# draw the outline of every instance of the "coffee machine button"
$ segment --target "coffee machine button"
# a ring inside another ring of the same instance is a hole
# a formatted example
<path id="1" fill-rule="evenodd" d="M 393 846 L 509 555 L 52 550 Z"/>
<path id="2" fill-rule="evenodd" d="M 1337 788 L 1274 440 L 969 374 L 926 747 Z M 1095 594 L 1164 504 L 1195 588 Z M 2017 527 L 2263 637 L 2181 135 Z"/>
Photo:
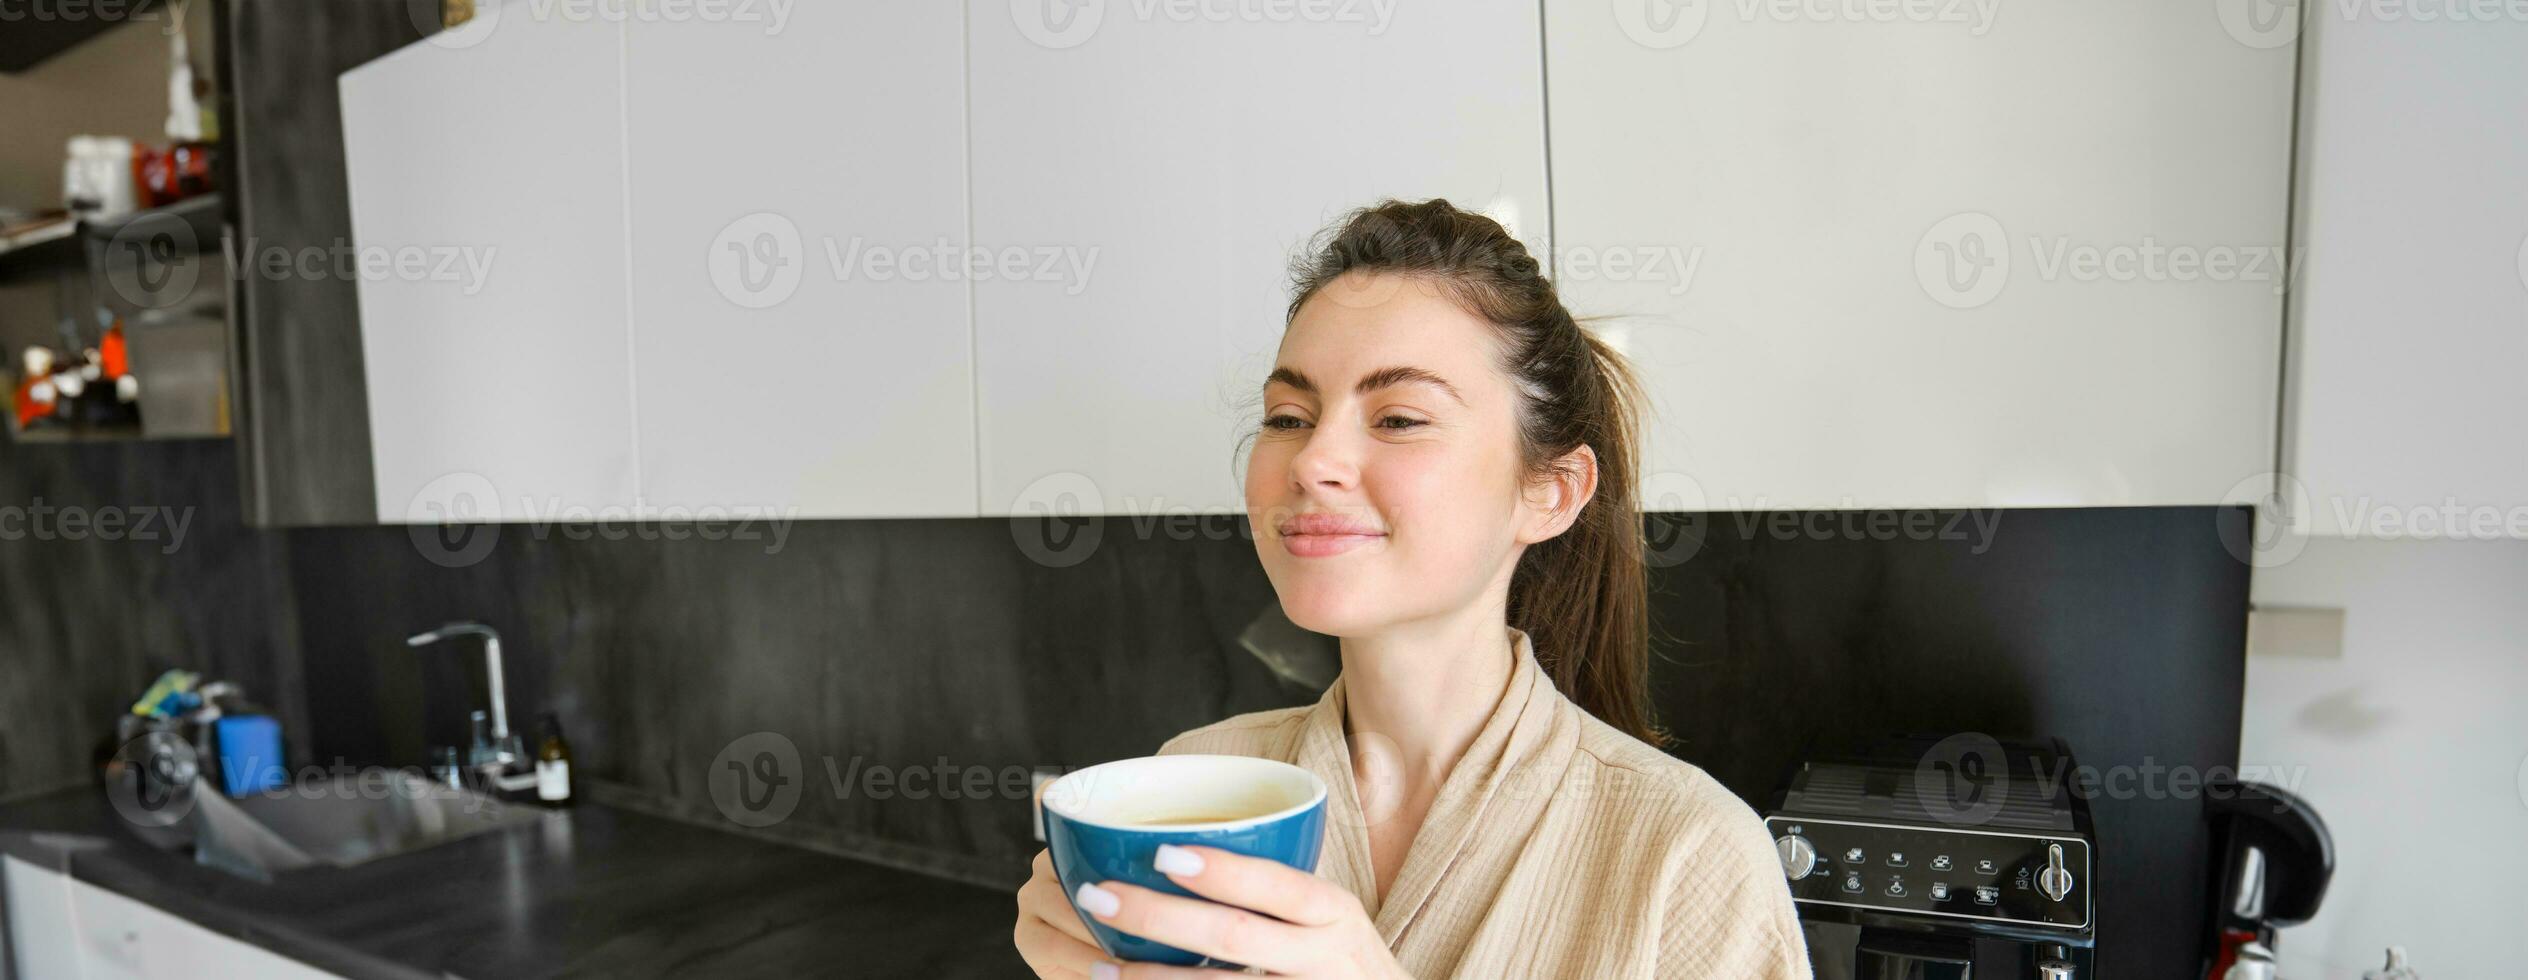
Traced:
<path id="1" fill-rule="evenodd" d="M 1865 855 L 1863 849 L 1858 847 L 1848 848 L 1843 859 L 1849 864 L 1861 864 L 1865 862 Z"/>
<path id="2" fill-rule="evenodd" d="M 1903 868 L 1908 866 L 1907 858 L 1903 852 L 1890 852 L 1887 857 L 1886 862 L 1890 867 Z"/>
<path id="3" fill-rule="evenodd" d="M 1809 877 L 1816 869 L 1818 855 L 1813 845 L 1806 839 L 1797 835 L 1789 835 L 1776 840 L 1777 853 L 1787 880 L 1797 881 Z"/>
<path id="4" fill-rule="evenodd" d="M 1887 896 L 1900 898 L 1908 896 L 1908 892 L 1901 879 L 1891 879 L 1885 890 Z"/>
<path id="5" fill-rule="evenodd" d="M 1931 868 L 1936 871 L 1946 871 L 1952 868 L 1952 858 L 1948 855 L 1942 854 L 1934 857 L 1931 864 Z"/>
<path id="6" fill-rule="evenodd" d="M 1864 890 L 1861 876 L 1857 872 L 1846 875 L 1843 885 L 1844 891 L 1852 893 L 1859 893 Z"/>
<path id="7" fill-rule="evenodd" d="M 1974 890 L 1974 897 L 1977 904 L 1989 906 L 1997 904 L 2000 892 L 1999 887 L 1989 886 L 1977 886 Z"/>
<path id="8" fill-rule="evenodd" d="M 1977 860 L 1974 871 L 1979 874 L 1990 875 L 1998 873 L 1998 866 L 1991 858 Z"/>
<path id="9" fill-rule="evenodd" d="M 1949 886 L 1944 882 L 1935 882 L 1930 886 L 1929 895 L 1932 900 L 1936 902 L 1947 901 L 1950 896 Z"/>
<path id="10" fill-rule="evenodd" d="M 2059 902 L 2064 900 L 2074 887 L 2075 879 L 2066 866 L 2062 846 L 2058 843 L 2049 845 L 2048 865 L 2039 874 L 2037 879 L 2039 891 L 2049 899 Z"/>

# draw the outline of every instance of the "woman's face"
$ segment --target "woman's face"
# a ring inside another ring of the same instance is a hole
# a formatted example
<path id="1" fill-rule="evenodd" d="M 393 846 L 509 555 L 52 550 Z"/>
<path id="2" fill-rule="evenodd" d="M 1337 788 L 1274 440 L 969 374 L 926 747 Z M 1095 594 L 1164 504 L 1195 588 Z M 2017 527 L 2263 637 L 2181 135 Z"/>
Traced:
<path id="1" fill-rule="evenodd" d="M 1558 533 L 1571 516 L 1553 506 L 1560 494 L 1523 492 L 1512 381 L 1497 365 L 1497 330 L 1422 279 L 1355 271 L 1330 282 L 1307 300 L 1288 327 L 1263 392 L 1263 424 L 1254 442 L 1245 481 L 1246 503 L 1260 559 L 1293 623 L 1335 636 L 1360 636 L 1466 609 L 1507 576 L 1523 546 Z"/>

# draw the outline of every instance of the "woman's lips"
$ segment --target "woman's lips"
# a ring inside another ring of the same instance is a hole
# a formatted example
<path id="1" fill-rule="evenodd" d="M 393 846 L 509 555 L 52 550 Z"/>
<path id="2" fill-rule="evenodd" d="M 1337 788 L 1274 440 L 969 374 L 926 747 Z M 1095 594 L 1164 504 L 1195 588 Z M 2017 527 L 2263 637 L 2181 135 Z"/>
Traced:
<path id="1" fill-rule="evenodd" d="M 1280 541 L 1287 552 L 1297 557 L 1325 557 L 1340 554 L 1385 537 L 1378 534 L 1299 534 L 1282 536 Z"/>
<path id="2" fill-rule="evenodd" d="M 1364 523 L 1328 514 L 1308 514 L 1297 516 L 1279 526 L 1279 539 L 1286 552 L 1299 557 L 1325 557 L 1344 553 L 1385 537 L 1383 533 Z"/>

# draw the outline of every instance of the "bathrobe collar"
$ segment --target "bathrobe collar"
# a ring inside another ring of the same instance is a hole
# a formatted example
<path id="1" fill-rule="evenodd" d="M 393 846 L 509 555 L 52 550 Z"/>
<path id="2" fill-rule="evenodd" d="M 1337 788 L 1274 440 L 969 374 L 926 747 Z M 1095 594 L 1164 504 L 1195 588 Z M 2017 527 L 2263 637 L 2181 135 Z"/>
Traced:
<path id="1" fill-rule="evenodd" d="M 1578 706 L 1565 698 L 1538 664 L 1528 635 L 1513 628 L 1513 672 L 1490 717 L 1449 773 L 1435 797 L 1383 902 L 1378 898 L 1365 818 L 1356 787 L 1345 725 L 1345 683 L 1340 675 L 1304 717 L 1295 762 L 1324 779 L 1328 790 L 1327 826 L 1317 874 L 1352 890 L 1391 946 L 1438 894 L 1446 899 L 1489 903 L 1490 896 L 1443 895 L 1443 876 L 1463 858 L 1497 854 L 1505 858 L 1523 847 L 1573 757 L 1581 727 Z"/>

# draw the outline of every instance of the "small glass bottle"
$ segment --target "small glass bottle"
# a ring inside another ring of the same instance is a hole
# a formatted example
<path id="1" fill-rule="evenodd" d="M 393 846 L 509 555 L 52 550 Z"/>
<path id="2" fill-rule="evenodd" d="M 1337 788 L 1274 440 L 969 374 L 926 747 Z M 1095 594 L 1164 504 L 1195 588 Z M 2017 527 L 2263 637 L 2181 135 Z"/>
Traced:
<path id="1" fill-rule="evenodd" d="M 547 806 L 564 807 L 571 805 L 576 795 L 571 772 L 571 753 L 556 716 L 550 712 L 542 714 L 540 744 L 535 765 L 537 798 Z"/>

